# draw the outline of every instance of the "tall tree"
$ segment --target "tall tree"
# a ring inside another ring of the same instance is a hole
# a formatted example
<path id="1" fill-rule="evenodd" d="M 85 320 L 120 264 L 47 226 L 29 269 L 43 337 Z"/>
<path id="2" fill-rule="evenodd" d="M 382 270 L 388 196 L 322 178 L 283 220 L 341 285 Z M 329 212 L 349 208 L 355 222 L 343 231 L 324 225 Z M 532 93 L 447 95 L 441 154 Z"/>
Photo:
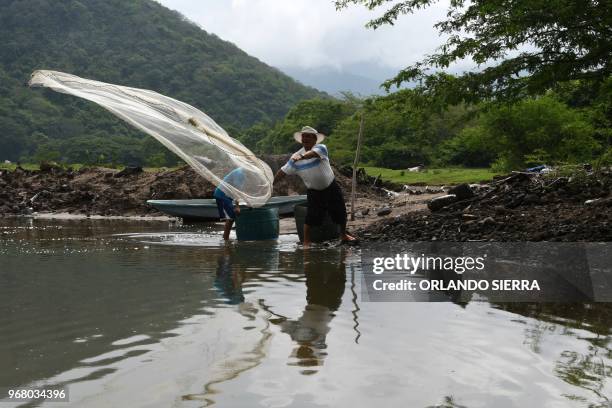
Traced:
<path id="1" fill-rule="evenodd" d="M 612 0 L 450 0 L 446 19 L 435 24 L 436 29 L 448 39 L 437 51 L 403 70 L 394 78 L 383 84 L 388 89 L 408 81 L 419 81 L 425 90 L 437 95 L 449 103 L 487 99 L 500 99 L 509 100 L 542 93 L 562 81 L 578 79 L 593 85 L 598 85 L 612 74 Z M 388 6 L 381 16 L 370 21 L 367 26 L 374 29 L 387 24 L 392 25 L 401 16 L 431 6 L 436 0 L 335 0 L 336 8 L 341 9 L 353 4 L 361 4 L 371 10 L 384 6 Z M 485 68 L 472 72 L 466 72 L 456 77 L 441 72 L 452 64 L 465 58 L 469 58 Z"/>

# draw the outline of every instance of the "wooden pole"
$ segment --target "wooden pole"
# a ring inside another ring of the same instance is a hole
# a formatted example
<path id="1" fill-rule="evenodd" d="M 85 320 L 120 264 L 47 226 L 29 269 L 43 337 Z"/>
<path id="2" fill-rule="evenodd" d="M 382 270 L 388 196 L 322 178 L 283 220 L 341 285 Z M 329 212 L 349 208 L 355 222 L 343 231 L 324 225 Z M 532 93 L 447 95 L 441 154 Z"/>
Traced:
<path id="1" fill-rule="evenodd" d="M 357 180 L 357 167 L 359 160 L 360 156 L 360 152 L 362 140 L 364 121 L 364 117 L 363 112 L 361 114 L 359 131 L 358 135 L 356 153 L 353 165 L 352 181 L 351 204 L 351 221 L 355 221 L 355 199 Z"/>

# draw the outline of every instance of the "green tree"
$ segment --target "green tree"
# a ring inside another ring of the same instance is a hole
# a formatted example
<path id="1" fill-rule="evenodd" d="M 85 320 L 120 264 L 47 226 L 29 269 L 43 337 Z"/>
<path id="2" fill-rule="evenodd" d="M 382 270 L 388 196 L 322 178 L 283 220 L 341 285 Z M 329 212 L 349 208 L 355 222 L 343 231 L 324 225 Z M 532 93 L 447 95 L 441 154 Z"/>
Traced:
<path id="1" fill-rule="evenodd" d="M 555 94 L 559 100 L 563 101 L 569 106 L 582 112 L 595 129 L 595 138 L 604 146 L 612 146 L 612 77 L 609 77 L 599 88 L 594 89 L 584 85 L 582 81 L 573 81 L 565 83 L 555 89 Z"/>
<path id="2" fill-rule="evenodd" d="M 246 147 L 252 150 L 257 150 L 257 146 L 258 142 L 262 140 L 267 136 L 270 129 L 270 125 L 265 123 L 260 122 L 252 126 L 244 131 L 237 134 L 237 139 L 241 141 Z"/>
<path id="3" fill-rule="evenodd" d="M 166 165 L 166 158 L 164 154 L 165 153 L 159 152 L 161 153 L 157 153 L 150 156 L 146 159 L 146 165 L 150 167 L 162 167 Z"/>
<path id="4" fill-rule="evenodd" d="M 362 109 L 364 116 L 364 134 L 362 152 L 362 161 L 373 165 L 394 168 L 405 168 L 419 164 L 432 162 L 434 146 L 441 140 L 448 137 L 439 118 L 442 113 L 430 101 L 428 97 L 415 90 L 402 90 L 386 96 L 369 98 L 363 104 Z M 353 161 L 359 127 L 359 115 L 352 115 L 339 122 L 328 143 L 334 159 L 344 164 L 349 164 Z"/>
<path id="5" fill-rule="evenodd" d="M 266 136 L 257 143 L 257 151 L 267 153 L 287 153 L 297 150 L 298 145 L 292 137 L 295 132 L 307 125 L 316 128 L 319 132 L 323 133 L 331 138 L 336 125 L 345 118 L 355 112 L 356 108 L 354 105 L 346 101 L 329 99 L 320 99 L 318 98 L 301 102 L 291 109 L 283 121 L 279 122 L 268 132 Z"/>
<path id="6" fill-rule="evenodd" d="M 454 137 L 447 140 L 440 145 L 437 150 L 437 160 L 440 165 L 457 165 L 471 167 L 488 167 L 497 157 L 499 153 L 494 138 L 489 137 L 489 129 L 479 123 L 478 125 L 467 127 Z"/>
<path id="7" fill-rule="evenodd" d="M 446 19 L 434 25 L 448 40 L 434 53 L 402 71 L 396 77 L 384 83 L 388 90 L 391 86 L 413 81 L 421 82 L 425 90 L 437 96 L 446 103 L 487 99 L 519 99 L 527 95 L 541 94 L 563 81 L 579 79 L 595 86 L 608 78 L 612 72 L 612 2 L 603 0 L 450 0 Z M 361 4 L 372 10 L 382 6 L 389 6 L 381 16 L 370 21 L 367 26 L 375 29 L 386 24 L 393 24 L 401 15 L 412 13 L 435 4 L 435 0 L 335 0 L 338 10 L 352 4 Z M 464 73 L 456 77 L 440 72 L 447 69 L 454 63 L 467 58 L 486 68 L 478 71 Z"/>
<path id="8" fill-rule="evenodd" d="M 522 168 L 529 164 L 535 164 L 533 159 L 548 160 L 547 164 L 584 162 L 591 160 L 602 147 L 594 137 L 595 131 L 582 112 L 570 108 L 551 95 L 536 98 L 529 98 L 513 105 L 492 105 L 483 110 L 473 126 L 467 127 L 454 139 L 444 145 L 450 162 L 464 161 L 473 161 L 480 155 L 490 159 L 497 156 L 499 166 L 506 170 Z"/>

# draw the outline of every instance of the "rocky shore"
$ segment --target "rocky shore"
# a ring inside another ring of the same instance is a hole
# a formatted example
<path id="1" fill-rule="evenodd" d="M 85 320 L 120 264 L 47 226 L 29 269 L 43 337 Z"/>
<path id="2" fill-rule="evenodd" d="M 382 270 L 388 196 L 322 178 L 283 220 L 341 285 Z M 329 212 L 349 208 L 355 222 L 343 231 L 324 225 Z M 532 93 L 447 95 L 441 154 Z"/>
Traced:
<path id="1" fill-rule="evenodd" d="M 126 216 L 159 214 L 145 204 L 147 199 L 174 199 L 211 196 L 213 189 L 212 185 L 188 168 L 150 173 L 138 168 L 129 168 L 124 171 L 102 168 L 84 168 L 77 170 L 52 167 L 34 171 L 18 168 L 12 172 L 4 171 L 0 172 L 0 214 L 25 215 L 34 213 L 61 212 L 77 214 L 115 216 L 119 215 Z M 187 183 L 188 179 L 196 181 Z"/>
<path id="2" fill-rule="evenodd" d="M 155 216 L 162 214 L 146 204 L 146 200 L 212 198 L 215 187 L 188 166 L 175 169 L 149 172 L 137 167 L 130 167 L 120 170 L 96 167 L 81 168 L 77 170 L 47 164 L 41 166 L 40 170 L 27 170 L 20 167 L 13 171 L 0 170 L 0 215 L 29 215 L 37 213 L 68 213 L 78 215 L 121 216 Z M 287 177 L 274 186 L 274 195 L 284 195 L 305 194 L 305 187 L 297 177 Z M 264 159 L 275 172 L 286 162 L 289 156 L 269 156 Z M 350 179 L 338 172 L 337 177 L 346 191 L 350 191 Z"/>
<path id="3" fill-rule="evenodd" d="M 447 194 L 431 200 L 427 209 L 408 213 L 375 223 L 359 231 L 359 235 L 365 240 L 444 241 L 612 241 L 612 198 L 611 194 L 612 176 L 609 171 L 597 173 L 582 171 L 569 176 L 516 173 L 496 180 L 486 185 L 459 185 L 449 190 Z"/>
<path id="4" fill-rule="evenodd" d="M 443 189 L 439 187 L 405 187 L 402 192 L 400 185 L 384 185 L 361 173 L 357 195 L 356 220 L 349 222 L 349 228 L 367 241 L 612 241 L 612 176 L 609 170 L 604 172 L 581 171 L 568 176 L 515 173 L 486 184 L 469 185 L 465 184 Z M 0 171 L 0 216 L 64 213 L 89 216 L 161 216 L 159 212 L 146 204 L 148 199 L 178 199 L 211 198 L 215 187 L 187 166 L 177 169 L 148 172 L 138 168 L 127 168 L 121 171 L 105 168 L 64 169 L 56 166 L 43 166 L 40 170 L 32 171 L 19 168 L 13 171 Z M 298 177 L 288 177 L 274 187 L 274 195 L 305 194 L 305 189 Z M 349 208 L 351 180 L 346 169 L 336 170 L 336 176 L 342 187 Z M 275 172 L 286 160 L 286 156 L 269 156 L 264 159 Z"/>

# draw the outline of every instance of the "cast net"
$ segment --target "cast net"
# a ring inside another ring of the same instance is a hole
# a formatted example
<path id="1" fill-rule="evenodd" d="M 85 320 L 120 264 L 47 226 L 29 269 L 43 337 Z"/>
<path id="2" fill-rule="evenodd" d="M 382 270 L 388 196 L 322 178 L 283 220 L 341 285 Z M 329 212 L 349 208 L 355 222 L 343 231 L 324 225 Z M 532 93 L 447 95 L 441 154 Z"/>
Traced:
<path id="1" fill-rule="evenodd" d="M 197 172 L 212 183 L 218 186 L 228 196 L 244 202 L 253 207 L 263 206 L 271 196 L 273 175 L 269 166 L 257 157 L 241 143 L 233 138 L 207 115 L 190 105 L 149 90 L 133 88 L 85 79 L 69 74 L 55 71 L 39 70 L 33 73 L 29 83 L 33 87 L 46 87 L 55 91 L 76 96 L 96 103 L 132 125 L 153 137 L 185 161 Z M 236 169 L 240 169 L 241 177 L 226 177 Z"/>

